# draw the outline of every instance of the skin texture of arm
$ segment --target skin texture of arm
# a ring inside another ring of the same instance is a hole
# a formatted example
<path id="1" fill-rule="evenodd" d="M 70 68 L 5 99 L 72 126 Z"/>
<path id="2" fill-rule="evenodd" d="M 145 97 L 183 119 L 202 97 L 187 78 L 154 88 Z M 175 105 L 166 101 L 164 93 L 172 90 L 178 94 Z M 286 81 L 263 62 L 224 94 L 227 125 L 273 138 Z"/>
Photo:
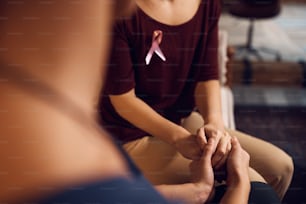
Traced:
<path id="1" fill-rule="evenodd" d="M 230 187 L 228 188 L 221 201 L 220 204 L 232 204 L 236 203 L 243 204 L 247 204 L 250 190 L 250 183 L 246 184 L 240 183 L 242 184 L 237 184 L 236 186 Z"/>
<path id="2" fill-rule="evenodd" d="M 204 119 L 205 124 L 212 123 L 213 123 L 219 126 L 217 127 L 223 129 L 224 127 L 222 120 L 221 99 L 220 92 L 220 88 L 219 81 L 217 80 L 211 80 L 204 82 L 200 82 L 198 83 L 196 88 L 195 95 L 196 105 Z"/>
<path id="3" fill-rule="evenodd" d="M 190 134 L 187 130 L 180 126 L 166 119 L 160 115 L 144 102 L 135 95 L 134 88 L 128 92 L 121 95 L 111 95 L 110 98 L 112 104 L 119 115 L 133 124 L 137 127 L 162 140 L 170 144 L 175 146 L 180 153 L 187 158 L 192 159 L 198 159 L 202 153 L 202 151 L 196 137 Z"/>

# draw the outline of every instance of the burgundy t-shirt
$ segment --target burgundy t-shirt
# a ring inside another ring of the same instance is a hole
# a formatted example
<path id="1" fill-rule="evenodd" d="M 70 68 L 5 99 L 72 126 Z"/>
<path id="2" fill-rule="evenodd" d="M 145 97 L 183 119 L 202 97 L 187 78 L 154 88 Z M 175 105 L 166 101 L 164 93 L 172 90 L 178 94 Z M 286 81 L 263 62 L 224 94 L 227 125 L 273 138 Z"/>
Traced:
<path id="1" fill-rule="evenodd" d="M 151 135 L 139 129 L 118 115 L 111 103 L 108 95 L 119 95 L 127 92 L 134 88 L 136 95 L 156 111 L 164 117 L 178 124 L 181 118 L 188 116 L 195 107 L 194 94 L 195 87 L 197 82 L 218 79 L 217 51 L 218 45 L 218 21 L 220 14 L 220 6 L 217 0 L 203 0 L 193 18 L 187 22 L 176 26 L 170 26 L 159 22 L 151 18 L 138 8 L 134 15 L 129 18 L 121 19 L 115 24 L 113 32 L 112 50 L 108 67 L 108 72 L 105 81 L 106 81 L 99 105 L 101 120 L 104 127 L 115 137 L 121 141 L 126 142 L 149 135 Z M 152 44 L 152 35 L 155 30 L 161 30 L 163 35 L 160 47 L 166 58 L 165 62 L 160 57 L 154 53 L 149 65 L 145 65 L 145 58 Z"/>

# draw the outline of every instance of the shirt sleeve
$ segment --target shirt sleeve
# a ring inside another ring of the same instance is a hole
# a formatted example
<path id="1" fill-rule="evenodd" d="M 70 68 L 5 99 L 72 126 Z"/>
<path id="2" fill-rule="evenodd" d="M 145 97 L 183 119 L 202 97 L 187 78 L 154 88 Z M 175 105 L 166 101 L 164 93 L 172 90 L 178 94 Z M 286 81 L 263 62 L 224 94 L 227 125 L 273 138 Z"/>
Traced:
<path id="1" fill-rule="evenodd" d="M 200 70 L 198 76 L 197 81 L 204 81 L 216 79 L 219 79 L 218 68 L 218 24 L 221 11 L 220 6 L 220 2 L 218 1 L 212 0 L 207 2 L 211 3 L 209 4 L 211 13 L 209 16 L 208 23 L 208 27 L 206 31 L 207 33 L 207 40 L 202 49 L 202 54 L 201 54 L 197 65 Z"/>
<path id="2" fill-rule="evenodd" d="M 119 95 L 127 92 L 135 87 L 134 72 L 131 59 L 131 55 L 130 53 L 131 49 L 128 42 L 128 35 L 127 30 L 123 21 L 121 21 L 116 23 L 113 30 L 112 37 L 112 43 L 110 48 L 111 50 L 109 61 L 107 65 L 107 73 L 105 77 L 104 92 L 105 95 Z"/>

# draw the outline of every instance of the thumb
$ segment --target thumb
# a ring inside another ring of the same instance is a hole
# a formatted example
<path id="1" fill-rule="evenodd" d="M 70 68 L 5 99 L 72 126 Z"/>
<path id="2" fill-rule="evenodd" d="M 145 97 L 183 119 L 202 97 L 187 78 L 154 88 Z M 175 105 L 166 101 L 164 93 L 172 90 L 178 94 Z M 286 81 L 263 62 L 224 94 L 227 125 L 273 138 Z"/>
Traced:
<path id="1" fill-rule="evenodd" d="M 209 138 L 208 142 L 204 145 L 203 152 L 203 158 L 208 160 L 211 161 L 212 156 L 214 152 L 215 140 L 213 138 Z"/>
<path id="2" fill-rule="evenodd" d="M 198 129 L 196 137 L 197 137 L 197 141 L 201 148 L 203 149 L 207 143 L 207 140 L 205 134 L 204 127 L 202 127 Z"/>
<path id="3" fill-rule="evenodd" d="M 231 144 L 233 149 L 236 149 L 241 147 L 239 142 L 237 138 L 238 137 L 232 136 L 231 140 Z"/>
<path id="4" fill-rule="evenodd" d="M 242 149 L 241 148 L 240 144 L 237 138 L 233 136 L 232 135 L 231 142 L 231 146 L 232 146 L 231 150 L 229 154 L 229 158 L 231 158 L 235 153 L 236 152 L 240 150 L 238 149 Z"/>

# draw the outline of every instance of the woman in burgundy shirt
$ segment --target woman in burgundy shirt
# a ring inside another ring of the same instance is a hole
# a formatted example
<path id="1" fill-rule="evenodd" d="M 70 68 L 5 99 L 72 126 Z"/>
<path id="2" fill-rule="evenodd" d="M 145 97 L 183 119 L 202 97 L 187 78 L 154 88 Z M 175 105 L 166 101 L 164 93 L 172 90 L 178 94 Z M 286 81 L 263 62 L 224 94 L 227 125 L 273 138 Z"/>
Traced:
<path id="1" fill-rule="evenodd" d="M 231 151 L 231 137 L 236 136 L 244 149 L 250 154 L 251 160 L 249 172 L 251 181 L 258 181 L 271 184 L 282 199 L 290 183 L 293 171 L 293 166 L 291 158 L 281 150 L 271 144 L 240 132 L 228 129 L 223 124 L 221 112 L 217 57 L 218 37 L 218 21 L 220 14 L 220 6 L 217 0 L 176 0 L 172 1 L 158 0 L 137 0 L 137 12 L 130 18 L 120 19 L 116 24 L 113 31 L 112 51 L 108 68 L 105 87 L 102 95 L 100 104 L 101 120 L 104 127 L 123 143 L 124 147 L 149 180 L 155 184 L 173 184 L 182 183 L 190 180 L 189 166 L 190 160 L 198 160 L 202 154 L 202 149 L 206 142 L 206 138 L 213 138 L 216 142 L 212 163 L 216 170 L 222 169 Z M 163 185 L 158 187 L 162 192 L 166 191 Z"/>

